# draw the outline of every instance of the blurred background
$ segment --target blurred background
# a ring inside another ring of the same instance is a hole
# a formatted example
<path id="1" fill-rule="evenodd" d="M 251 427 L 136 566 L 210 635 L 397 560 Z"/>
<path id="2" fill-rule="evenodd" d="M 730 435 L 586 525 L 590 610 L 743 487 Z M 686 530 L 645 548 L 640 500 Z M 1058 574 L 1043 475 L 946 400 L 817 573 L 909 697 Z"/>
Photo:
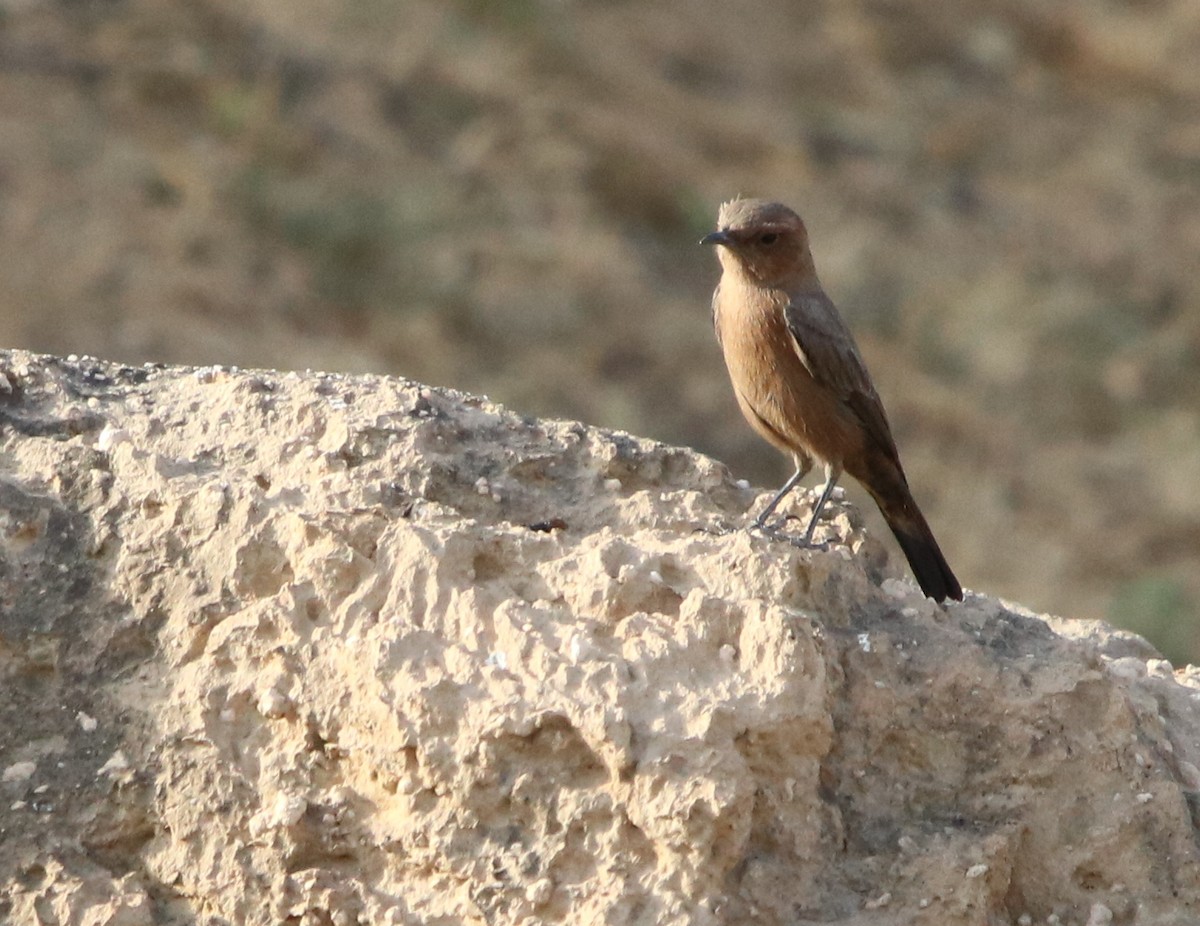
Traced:
<path id="1" fill-rule="evenodd" d="M 486 394 L 523 413 L 575 418 L 701 449 L 759 485 L 778 485 L 789 467 L 739 419 L 710 326 L 708 297 L 719 272 L 712 252 L 697 245 L 722 200 L 739 193 L 783 199 L 806 216 L 821 278 L 856 333 L 886 405 L 915 491 L 964 585 L 1065 616 L 1108 619 L 1145 633 L 1176 662 L 1200 661 L 1200 6 L 1190 0 L 978 0 L 762 0 L 753 4 L 685 0 L 4 0 L 0 15 L 0 344 L 113 359 L 387 373 Z"/>

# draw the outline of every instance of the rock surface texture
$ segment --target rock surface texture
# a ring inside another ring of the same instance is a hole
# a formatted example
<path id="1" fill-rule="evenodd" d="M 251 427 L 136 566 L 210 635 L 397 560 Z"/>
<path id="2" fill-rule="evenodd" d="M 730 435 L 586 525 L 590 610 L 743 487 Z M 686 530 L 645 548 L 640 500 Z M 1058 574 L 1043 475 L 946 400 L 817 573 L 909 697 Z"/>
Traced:
<path id="1" fill-rule="evenodd" d="M 20 924 L 679 924 L 979 924 L 1200 924 L 1200 670 L 1173 671 L 1141 639 L 1099 625 L 1058 622 L 979 595 L 943 610 L 921 596 L 843 504 L 823 526 L 829 549 L 813 552 L 734 529 L 764 496 L 737 484 L 722 465 L 691 452 L 567 422 L 529 420 L 476 398 L 379 377 L 121 366 L 6 351 L 0 366 L 0 920 Z"/>

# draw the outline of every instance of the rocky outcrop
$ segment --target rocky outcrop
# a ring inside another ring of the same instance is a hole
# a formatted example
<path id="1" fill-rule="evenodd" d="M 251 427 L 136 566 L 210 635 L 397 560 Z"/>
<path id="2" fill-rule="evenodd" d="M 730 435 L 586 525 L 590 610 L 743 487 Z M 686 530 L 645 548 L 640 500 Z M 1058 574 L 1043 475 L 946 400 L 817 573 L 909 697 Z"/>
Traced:
<path id="1" fill-rule="evenodd" d="M 822 526 L 827 550 L 807 550 L 735 529 L 761 496 L 697 453 L 573 423 L 525 419 L 484 400 L 389 378 L 118 365 L 4 352 L 0 367 L 0 918 L 19 924 L 787 924 L 1180 924 L 1200 922 L 1200 670 L 1172 671 L 1141 639 L 1102 626 L 1047 619 L 979 594 L 943 609 L 922 597 L 842 503 Z"/>

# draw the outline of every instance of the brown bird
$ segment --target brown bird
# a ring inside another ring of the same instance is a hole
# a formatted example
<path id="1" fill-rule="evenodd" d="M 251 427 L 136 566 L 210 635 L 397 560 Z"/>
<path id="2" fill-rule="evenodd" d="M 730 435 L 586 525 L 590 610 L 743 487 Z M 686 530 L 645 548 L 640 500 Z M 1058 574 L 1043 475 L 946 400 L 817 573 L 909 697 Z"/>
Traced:
<path id="1" fill-rule="evenodd" d="M 855 477 L 873 497 L 897 539 L 924 594 L 938 601 L 964 595 L 910 491 L 882 405 L 853 337 L 818 281 L 804 222 L 784 204 L 752 199 L 737 199 L 721 205 L 717 230 L 703 238 L 701 244 L 717 245 L 723 274 L 712 299 L 714 324 L 741 412 L 762 437 L 793 458 L 797 470 L 752 524 L 771 532 L 766 520 L 819 459 L 825 469 L 825 484 L 802 539 L 810 545 L 817 520 L 843 471 Z"/>

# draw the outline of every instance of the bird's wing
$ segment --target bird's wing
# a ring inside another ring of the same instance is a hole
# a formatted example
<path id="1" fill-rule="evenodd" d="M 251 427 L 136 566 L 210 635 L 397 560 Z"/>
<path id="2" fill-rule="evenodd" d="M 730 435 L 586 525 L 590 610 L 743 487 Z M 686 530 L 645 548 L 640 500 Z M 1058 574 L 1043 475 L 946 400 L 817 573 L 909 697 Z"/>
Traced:
<path id="1" fill-rule="evenodd" d="M 893 457 L 898 459 L 898 453 L 880 400 L 852 336 L 828 296 L 820 289 L 792 296 L 784 308 L 784 317 L 797 355 L 814 380 L 835 394 L 861 422 L 870 440 Z"/>

